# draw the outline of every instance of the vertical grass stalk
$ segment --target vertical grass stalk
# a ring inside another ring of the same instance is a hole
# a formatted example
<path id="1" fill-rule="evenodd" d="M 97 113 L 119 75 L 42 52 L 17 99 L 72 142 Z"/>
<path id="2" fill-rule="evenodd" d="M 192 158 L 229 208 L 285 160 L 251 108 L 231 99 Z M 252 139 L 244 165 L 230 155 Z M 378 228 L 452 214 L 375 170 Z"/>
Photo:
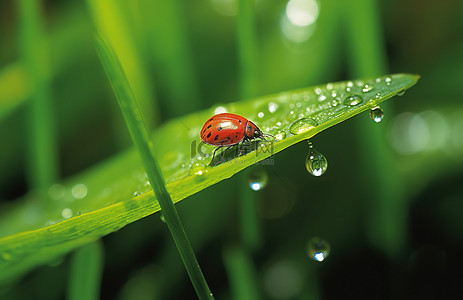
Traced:
<path id="1" fill-rule="evenodd" d="M 104 261 L 103 246 L 100 241 L 96 241 L 77 249 L 72 255 L 70 265 L 70 274 L 67 298 L 69 300 L 80 300 L 78 299 L 95 300 L 100 299 L 100 286 Z"/>
<path id="2" fill-rule="evenodd" d="M 365 169 L 374 174 L 374 180 L 370 180 L 369 185 L 375 196 L 367 200 L 371 208 L 368 213 L 369 217 L 367 226 L 370 239 L 376 247 L 387 254 L 391 259 L 395 258 L 404 247 L 406 243 L 405 229 L 406 225 L 405 197 L 398 171 L 393 169 L 395 165 L 393 155 L 386 141 L 387 132 L 384 124 L 364 126 L 364 120 L 357 120 L 359 126 L 361 149 L 363 149 L 364 165 Z M 386 60 L 382 33 L 380 27 L 380 15 L 377 1 L 365 0 L 352 0 L 345 2 L 345 11 L 344 9 L 346 37 L 349 42 L 344 44 L 348 46 L 350 67 L 353 77 L 372 77 L 386 73 Z M 363 17 L 351 18 L 356 15 Z M 387 106 L 382 104 L 383 108 Z"/>
<path id="3" fill-rule="evenodd" d="M 232 293 L 235 299 L 259 299 L 260 295 L 257 282 L 255 269 L 250 252 L 255 251 L 259 248 L 262 242 L 256 204 L 257 204 L 256 194 L 248 187 L 247 178 L 251 170 L 246 170 L 239 176 L 239 201 L 240 231 L 242 244 L 241 247 L 233 247 L 225 251 L 224 258 L 227 269 L 227 273 L 230 280 Z M 245 100 L 257 95 L 258 89 L 257 40 L 256 38 L 255 23 L 254 0 L 238 0 L 238 6 L 237 31 L 237 40 L 239 67 L 239 78 L 240 96 L 241 100 Z"/>
<path id="4" fill-rule="evenodd" d="M 154 192 L 161 208 L 164 217 L 189 276 L 199 298 L 202 299 L 214 299 L 201 270 L 172 200 L 166 188 L 164 179 L 158 164 L 153 154 L 152 149 L 153 145 L 149 138 L 142 114 L 139 108 L 136 98 L 126 77 L 122 67 L 118 59 L 113 50 L 106 40 L 97 39 L 97 49 L 98 53 L 113 89 L 124 117 L 127 126 L 133 141 L 138 151 Z"/>
<path id="5" fill-rule="evenodd" d="M 50 70 L 44 25 L 41 16 L 39 0 L 19 0 L 18 7 L 20 26 L 20 31 L 19 36 L 21 57 L 27 80 L 31 87 L 31 92 L 30 101 L 28 106 L 29 114 L 27 118 L 29 135 L 28 139 L 27 154 L 28 162 L 26 171 L 30 188 L 39 190 L 43 196 L 51 185 L 57 180 L 58 174 L 58 161 L 56 136 L 53 119 L 53 109 L 50 84 Z"/>

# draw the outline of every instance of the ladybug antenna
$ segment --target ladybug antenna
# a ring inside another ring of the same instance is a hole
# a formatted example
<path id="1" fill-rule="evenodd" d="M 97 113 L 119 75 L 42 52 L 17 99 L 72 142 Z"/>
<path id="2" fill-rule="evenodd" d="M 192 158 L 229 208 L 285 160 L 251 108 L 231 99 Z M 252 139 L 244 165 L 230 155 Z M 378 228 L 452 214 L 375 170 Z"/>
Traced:
<path id="1" fill-rule="evenodd" d="M 266 137 L 270 137 L 274 138 L 274 136 L 270 134 L 264 133 L 262 131 L 262 135 L 261 136 L 263 140 L 267 141 Z"/>

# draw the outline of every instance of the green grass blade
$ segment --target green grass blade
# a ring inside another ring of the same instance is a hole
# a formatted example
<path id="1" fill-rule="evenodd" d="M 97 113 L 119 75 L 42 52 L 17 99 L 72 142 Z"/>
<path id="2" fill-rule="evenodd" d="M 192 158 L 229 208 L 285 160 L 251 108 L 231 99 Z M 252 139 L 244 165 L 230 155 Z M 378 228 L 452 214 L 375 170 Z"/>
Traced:
<path id="1" fill-rule="evenodd" d="M 214 184 L 230 177 L 242 170 L 326 129 L 374 107 L 413 86 L 420 76 L 407 74 L 396 74 L 383 77 L 333 83 L 292 91 L 288 91 L 251 100 L 221 106 L 221 110 L 240 114 L 255 122 L 263 131 L 281 138 L 271 143 L 259 143 L 259 150 L 236 158 L 229 156 L 229 160 L 215 167 L 206 166 L 210 159 L 203 154 L 211 154 L 215 147 L 200 145 L 199 132 L 204 122 L 216 111 L 216 107 L 170 121 L 153 133 L 152 141 L 164 141 L 157 144 L 154 152 L 166 182 L 166 187 L 173 201 L 177 202 Z M 43 215 L 32 214 L 37 204 L 30 196 L 16 208 L 2 211 L 0 218 L 0 240 L 0 282 L 13 278 L 40 264 L 50 261 L 74 248 L 113 232 L 130 223 L 161 210 L 136 152 L 130 150 L 64 183 L 58 188 L 64 190 L 54 196 L 57 206 Z M 315 120 L 319 125 L 306 127 L 301 133 L 294 135 L 289 131 L 291 124 L 302 117 Z M 353 95 L 359 95 L 364 100 L 356 105 L 343 105 Z M 65 209 L 73 214 L 63 214 Z M 369 122 L 363 126 L 375 126 Z"/>
<path id="2" fill-rule="evenodd" d="M 136 96 L 139 101 L 139 104 L 144 111 L 148 128 L 153 128 L 154 124 L 158 123 L 159 116 L 155 113 L 159 112 L 153 90 L 153 83 L 147 81 L 150 77 L 147 69 L 146 69 L 142 59 L 142 52 L 138 47 L 136 40 L 128 28 L 132 27 L 125 23 L 127 23 L 122 4 L 118 1 L 104 0 L 87 0 L 88 7 L 93 17 L 98 32 L 105 36 L 114 48 L 114 50 L 118 57 Z"/>
<path id="3" fill-rule="evenodd" d="M 160 168 L 152 152 L 152 148 L 154 148 L 153 141 L 150 141 L 142 113 L 139 108 L 137 101 L 133 93 L 122 68 L 116 56 L 108 44 L 103 40 L 99 40 L 97 44 L 97 48 L 99 55 L 110 81 L 124 116 L 128 128 L 133 141 L 139 153 L 153 190 L 156 196 L 166 222 L 197 294 L 200 299 L 213 299 L 212 294 L 202 273 L 201 270 L 172 200 L 166 188 L 164 179 Z"/>
<path id="4" fill-rule="evenodd" d="M 40 16 L 40 8 L 39 1 L 35 0 L 30 1 L 26 0 L 20 0 L 18 4 L 21 28 L 20 33 L 20 47 L 23 65 L 26 72 L 26 77 L 32 86 L 28 120 L 29 138 L 30 143 L 27 148 L 28 162 L 28 179 L 30 188 L 45 192 L 52 183 L 56 182 L 58 175 L 58 168 L 57 147 L 54 129 L 51 96 L 49 62 L 43 22 Z"/>
<path id="5" fill-rule="evenodd" d="M 77 249 L 72 255 L 70 264 L 71 266 L 69 287 L 68 288 L 68 300 L 81 300 L 79 299 L 95 300 L 100 299 L 100 286 L 104 262 L 103 253 L 103 246 L 101 242 L 97 241 Z"/>

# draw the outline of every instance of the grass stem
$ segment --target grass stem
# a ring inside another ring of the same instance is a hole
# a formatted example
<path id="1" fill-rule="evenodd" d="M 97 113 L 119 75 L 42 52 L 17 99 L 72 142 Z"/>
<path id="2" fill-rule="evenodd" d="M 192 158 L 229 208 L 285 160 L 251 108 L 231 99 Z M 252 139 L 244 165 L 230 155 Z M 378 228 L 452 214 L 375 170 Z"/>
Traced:
<path id="1" fill-rule="evenodd" d="M 97 39 L 97 46 L 98 53 L 114 91 L 134 144 L 138 150 L 152 187 L 160 206 L 166 222 L 197 294 L 200 299 L 214 299 L 201 270 L 172 200 L 166 188 L 164 179 L 158 164 L 153 154 L 152 149 L 153 145 L 149 138 L 145 124 L 135 96 L 126 77 L 121 65 L 117 57 L 109 44 L 104 39 Z"/>

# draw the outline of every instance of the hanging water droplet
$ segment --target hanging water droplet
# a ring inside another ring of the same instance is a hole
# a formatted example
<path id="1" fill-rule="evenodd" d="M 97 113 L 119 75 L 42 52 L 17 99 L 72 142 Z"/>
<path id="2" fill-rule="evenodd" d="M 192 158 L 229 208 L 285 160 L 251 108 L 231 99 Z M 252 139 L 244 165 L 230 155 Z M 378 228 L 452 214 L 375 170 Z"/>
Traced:
<path id="1" fill-rule="evenodd" d="M 280 141 L 285 139 L 286 137 L 286 133 L 285 131 L 281 131 L 275 134 L 275 139 Z"/>
<path id="2" fill-rule="evenodd" d="M 353 95 L 346 97 L 343 102 L 344 105 L 349 106 L 355 106 L 363 102 L 363 98 L 361 96 L 357 95 Z"/>
<path id="3" fill-rule="evenodd" d="M 196 175 L 200 176 L 205 174 L 206 172 L 207 174 L 206 164 L 200 162 L 196 162 L 192 164 L 191 165 L 189 169 L 189 176 Z"/>
<path id="4" fill-rule="evenodd" d="M 310 258 L 311 258 L 319 262 L 323 261 L 327 258 L 330 253 L 330 246 L 328 242 L 317 237 L 312 237 L 307 244 L 307 252 Z"/>
<path id="5" fill-rule="evenodd" d="M 298 120 L 297 120 L 290 125 L 289 131 L 293 134 L 300 134 L 309 131 L 309 130 L 314 128 L 319 125 L 317 121 L 311 118 L 302 118 Z"/>
<path id="6" fill-rule="evenodd" d="M 248 176 L 248 183 L 250 188 L 255 191 L 258 191 L 264 188 L 267 184 L 268 180 L 268 176 L 266 172 L 260 169 L 258 169 L 250 172 Z"/>
<path id="7" fill-rule="evenodd" d="M 381 122 L 384 116 L 384 112 L 378 105 L 370 110 L 370 117 L 373 121 L 377 123 Z"/>
<path id="8" fill-rule="evenodd" d="M 362 92 L 366 93 L 367 92 L 371 91 L 373 88 L 371 85 L 367 84 L 366 83 L 362 89 Z"/>
<path id="9" fill-rule="evenodd" d="M 160 212 L 160 218 L 162 222 L 166 223 L 166 222 L 165 218 L 162 212 Z"/>
<path id="10" fill-rule="evenodd" d="M 403 96 L 405 94 L 405 90 L 402 91 L 398 93 L 397 92 L 397 96 Z"/>
<path id="11" fill-rule="evenodd" d="M 317 177 L 322 175 L 326 172 L 328 164 L 326 159 L 323 154 L 322 154 L 315 150 L 312 143 L 308 141 L 309 148 L 309 152 L 308 154 L 305 162 L 306 168 L 310 174 Z"/>

